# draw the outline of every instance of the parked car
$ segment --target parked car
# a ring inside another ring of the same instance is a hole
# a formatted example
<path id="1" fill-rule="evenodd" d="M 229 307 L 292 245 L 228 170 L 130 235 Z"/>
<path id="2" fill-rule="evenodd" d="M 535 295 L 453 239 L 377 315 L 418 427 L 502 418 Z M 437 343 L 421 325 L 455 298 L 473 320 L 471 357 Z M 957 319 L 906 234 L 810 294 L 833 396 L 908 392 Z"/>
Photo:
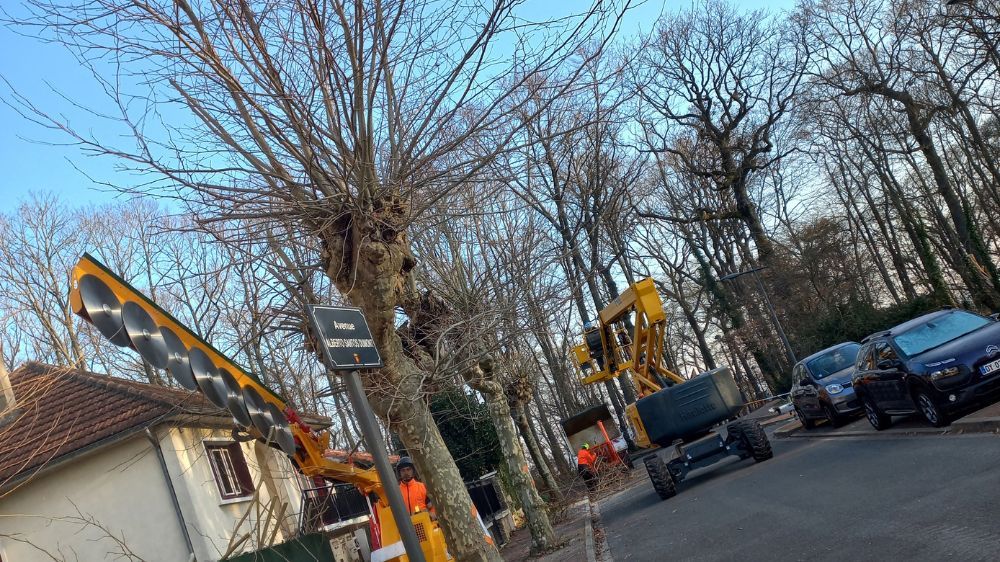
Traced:
<path id="1" fill-rule="evenodd" d="M 797 416 L 805 429 L 813 429 L 817 420 L 826 420 L 832 425 L 838 428 L 851 415 L 859 413 L 862 408 L 851 385 L 851 381 L 858 352 L 862 345 L 855 342 L 846 342 L 820 351 L 800 361 L 793 369 L 793 385 L 790 391 L 791 400 Z"/>
<path id="2" fill-rule="evenodd" d="M 858 356 L 853 385 L 863 404 L 868 420 L 877 431 L 891 426 L 891 416 L 920 412 L 927 422 L 936 427 L 948 425 L 953 414 L 958 410 L 973 403 L 995 397 L 1000 390 L 1000 323 L 995 315 L 988 318 L 966 310 L 950 308 L 924 315 L 901 324 L 887 331 L 866 337 Z"/>

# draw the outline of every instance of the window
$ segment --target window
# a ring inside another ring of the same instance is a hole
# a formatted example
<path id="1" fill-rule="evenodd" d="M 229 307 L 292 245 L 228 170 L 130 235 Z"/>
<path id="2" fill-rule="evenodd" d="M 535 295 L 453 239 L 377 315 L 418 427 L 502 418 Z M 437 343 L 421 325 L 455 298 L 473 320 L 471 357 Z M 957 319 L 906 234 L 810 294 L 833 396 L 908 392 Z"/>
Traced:
<path id="1" fill-rule="evenodd" d="M 800 364 L 794 367 L 793 372 L 793 384 L 797 385 L 801 383 L 802 379 L 805 378 L 805 374 L 803 366 Z"/>
<path id="2" fill-rule="evenodd" d="M 878 343 L 876 347 L 876 363 L 883 361 L 894 361 L 898 360 L 898 356 L 894 349 L 886 342 L 883 341 Z"/>
<path id="3" fill-rule="evenodd" d="M 961 310 L 954 310 L 944 314 L 935 316 L 923 323 L 895 337 L 895 342 L 904 354 L 911 357 L 919 354 L 970 333 L 990 323 L 989 319 Z"/>
<path id="4" fill-rule="evenodd" d="M 872 344 L 868 344 L 863 346 L 861 351 L 859 351 L 857 361 L 857 369 L 863 371 L 874 370 L 874 362 L 872 352 Z"/>
<path id="5" fill-rule="evenodd" d="M 205 445 L 216 482 L 223 500 L 227 500 L 249 496 L 253 493 L 254 488 L 243 452 L 238 443 L 212 443 L 206 442 Z"/>
<path id="6" fill-rule="evenodd" d="M 808 362 L 808 368 L 815 379 L 820 380 L 833 374 L 838 373 L 854 365 L 859 353 L 860 345 L 852 343 L 838 347 Z"/>

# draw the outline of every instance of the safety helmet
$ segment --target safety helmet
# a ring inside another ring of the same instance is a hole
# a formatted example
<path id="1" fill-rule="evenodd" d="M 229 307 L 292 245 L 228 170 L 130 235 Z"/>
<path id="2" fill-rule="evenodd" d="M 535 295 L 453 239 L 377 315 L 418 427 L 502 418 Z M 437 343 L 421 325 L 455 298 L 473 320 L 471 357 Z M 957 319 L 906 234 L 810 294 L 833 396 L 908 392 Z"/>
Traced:
<path id="1" fill-rule="evenodd" d="M 592 321 L 586 321 L 583 326 L 585 331 L 588 331 L 594 328 L 594 325 Z"/>
<path id="2" fill-rule="evenodd" d="M 590 446 L 589 443 L 584 443 L 582 447 L 583 449 L 588 450 L 589 450 Z"/>

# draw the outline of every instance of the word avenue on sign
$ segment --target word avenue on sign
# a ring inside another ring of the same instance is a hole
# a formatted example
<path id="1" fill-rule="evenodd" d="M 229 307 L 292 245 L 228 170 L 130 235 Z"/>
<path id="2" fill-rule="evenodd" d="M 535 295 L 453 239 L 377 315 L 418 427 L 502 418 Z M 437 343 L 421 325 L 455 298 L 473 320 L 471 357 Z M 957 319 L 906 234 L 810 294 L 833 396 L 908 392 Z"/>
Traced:
<path id="1" fill-rule="evenodd" d="M 382 366 L 382 361 L 362 312 L 359 308 L 309 305 L 309 316 L 331 368 L 335 370 L 351 370 L 361 368 L 377 368 Z"/>

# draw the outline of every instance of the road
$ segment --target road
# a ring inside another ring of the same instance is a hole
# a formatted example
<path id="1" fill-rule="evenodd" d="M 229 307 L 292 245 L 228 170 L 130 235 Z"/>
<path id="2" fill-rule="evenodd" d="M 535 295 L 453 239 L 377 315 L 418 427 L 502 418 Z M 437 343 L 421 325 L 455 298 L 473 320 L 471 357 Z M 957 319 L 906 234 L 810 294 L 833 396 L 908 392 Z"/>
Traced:
<path id="1" fill-rule="evenodd" d="M 763 463 L 723 461 L 717 469 L 695 472 L 679 486 L 678 496 L 661 502 L 647 480 L 600 503 L 601 521 L 613 560 L 867 560 L 1000 560 L 1000 435 L 885 437 L 772 440 L 776 457 Z"/>

